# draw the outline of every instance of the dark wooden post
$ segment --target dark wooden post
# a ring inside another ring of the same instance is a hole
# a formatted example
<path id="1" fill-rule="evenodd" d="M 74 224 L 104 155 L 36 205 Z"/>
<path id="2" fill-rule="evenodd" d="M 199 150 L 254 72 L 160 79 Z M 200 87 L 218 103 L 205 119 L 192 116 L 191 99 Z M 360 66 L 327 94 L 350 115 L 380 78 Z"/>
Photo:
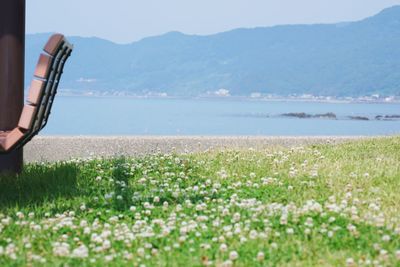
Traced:
<path id="1" fill-rule="evenodd" d="M 24 86 L 24 61 L 25 39 L 25 0 L 0 0 L 0 130 L 11 130 L 17 125 L 23 104 Z M 23 151 L 21 149 L 8 154 L 0 155 L 0 173 L 5 172 L 11 172 L 16 173 L 21 172 L 23 160 Z"/>

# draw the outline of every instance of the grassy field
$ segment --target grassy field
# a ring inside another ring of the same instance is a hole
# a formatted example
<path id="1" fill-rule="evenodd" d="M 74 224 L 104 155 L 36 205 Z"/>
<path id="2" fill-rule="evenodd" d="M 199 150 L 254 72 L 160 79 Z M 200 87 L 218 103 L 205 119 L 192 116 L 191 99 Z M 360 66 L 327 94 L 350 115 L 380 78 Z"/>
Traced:
<path id="1" fill-rule="evenodd" d="M 256 150 L 212 152 L 184 155 L 152 155 L 140 158 L 98 159 L 76 160 L 51 164 L 28 165 L 19 177 L 0 176 L 0 266 L 104 266 L 347 266 L 400 266 L 400 136 L 353 142 L 335 146 L 323 145 L 288 149 L 276 147 L 263 151 Z"/>

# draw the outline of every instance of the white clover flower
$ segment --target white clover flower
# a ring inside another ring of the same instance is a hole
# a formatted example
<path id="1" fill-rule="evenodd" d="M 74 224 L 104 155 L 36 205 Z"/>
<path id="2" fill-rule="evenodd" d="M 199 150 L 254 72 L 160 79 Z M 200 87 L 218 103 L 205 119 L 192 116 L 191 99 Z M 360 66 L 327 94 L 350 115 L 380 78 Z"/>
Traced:
<path id="1" fill-rule="evenodd" d="M 85 233 L 86 235 L 91 233 L 91 228 L 89 227 L 85 227 L 83 231 L 84 235 Z"/>
<path id="2" fill-rule="evenodd" d="M 226 260 L 228 261 L 224 261 L 221 266 L 224 267 L 229 267 L 233 266 L 233 262 L 230 260 Z"/>
<path id="3" fill-rule="evenodd" d="M 310 217 L 308 217 L 305 222 L 304 225 L 311 228 L 312 227 L 314 226 L 313 221 L 314 220 Z"/>
<path id="4" fill-rule="evenodd" d="M 106 255 L 104 258 L 105 261 L 108 262 L 112 261 L 114 258 L 114 256 L 112 255 Z"/>
<path id="5" fill-rule="evenodd" d="M 229 259 L 233 261 L 237 260 L 239 256 L 239 254 L 235 251 L 231 251 L 229 254 Z"/>
<path id="6" fill-rule="evenodd" d="M 288 223 L 288 219 L 286 214 L 285 214 L 281 216 L 280 220 L 280 224 L 283 225 L 287 225 Z"/>
<path id="7" fill-rule="evenodd" d="M 233 216 L 233 221 L 235 222 L 239 222 L 240 221 L 241 215 L 239 213 L 235 213 Z"/>
<path id="8" fill-rule="evenodd" d="M 241 231 L 240 225 L 239 227 L 235 227 L 234 232 L 234 234 L 238 235 L 241 234 L 242 230 Z"/>
<path id="9" fill-rule="evenodd" d="M 82 245 L 77 248 L 75 248 L 72 252 L 71 257 L 74 258 L 87 258 L 89 254 L 89 250 L 88 249 L 85 245 Z"/>
<path id="10" fill-rule="evenodd" d="M 16 260 L 17 258 L 16 251 L 17 253 L 17 248 L 14 243 L 10 243 L 6 246 L 4 254 L 10 258 L 11 259 Z"/>
<path id="11" fill-rule="evenodd" d="M 353 258 L 349 258 L 347 259 L 346 260 L 346 265 L 350 267 L 355 266 L 355 262 Z"/>
<path id="12" fill-rule="evenodd" d="M 221 169 L 218 173 L 217 171 L 217 175 L 222 179 L 226 179 L 228 176 L 227 171 L 226 173 L 225 169 Z"/>
<path id="13" fill-rule="evenodd" d="M 19 219 L 23 219 L 25 217 L 23 212 L 20 212 L 20 211 L 16 213 L 16 215 Z"/>
<path id="14" fill-rule="evenodd" d="M 398 250 L 395 252 L 395 256 L 397 260 L 400 260 L 400 250 Z M 1 252 L 0 253 L 1 256 Z M 1 251 L 1 248 L 0 250 Z"/>
<path id="15" fill-rule="evenodd" d="M 117 223 L 119 220 L 118 216 L 113 216 L 109 218 L 108 221 L 113 224 Z"/>
<path id="16" fill-rule="evenodd" d="M 70 255 L 70 247 L 68 243 L 62 242 L 55 242 L 53 245 L 53 255 L 59 257 L 66 257 Z"/>
<path id="17" fill-rule="evenodd" d="M 32 226 L 32 230 L 36 231 L 40 231 L 42 228 L 40 225 L 36 224 Z"/>
<path id="18" fill-rule="evenodd" d="M 256 259 L 257 257 L 257 261 L 261 262 L 264 261 L 265 257 L 265 254 L 264 253 L 260 251 L 261 252 L 258 252 Z"/>
<path id="19" fill-rule="evenodd" d="M 287 228 L 286 231 L 286 233 L 290 235 L 294 234 L 294 229 L 292 228 Z"/>
<path id="20" fill-rule="evenodd" d="M 8 218 L 4 218 L 1 220 L 1 224 L 6 226 L 10 224 L 12 220 L 10 217 L 6 217 Z"/>
<path id="21" fill-rule="evenodd" d="M 207 250 L 211 248 L 211 245 L 210 245 L 206 243 L 202 243 L 204 244 L 200 244 L 200 248 L 205 249 L 203 250 Z"/>
<path id="22" fill-rule="evenodd" d="M 111 248 L 111 242 L 107 239 L 103 241 L 102 247 L 105 251 L 106 250 Z"/>
<path id="23" fill-rule="evenodd" d="M 144 257 L 145 253 L 145 249 L 143 248 L 138 248 L 137 251 L 138 256 L 140 257 Z"/>
<path id="24" fill-rule="evenodd" d="M 151 250 L 151 254 L 155 256 L 156 255 L 158 254 L 158 249 L 154 248 Z"/>
<path id="25" fill-rule="evenodd" d="M 258 232 L 255 230 L 251 230 L 249 234 L 250 239 L 256 239 L 258 236 Z"/>
<path id="26" fill-rule="evenodd" d="M 382 241 L 387 242 L 389 242 L 391 239 L 392 238 L 388 235 L 384 235 L 382 238 Z"/>
<path id="27" fill-rule="evenodd" d="M 226 252 L 228 250 L 228 246 L 224 243 L 222 245 L 221 243 L 219 250 L 222 252 Z"/>

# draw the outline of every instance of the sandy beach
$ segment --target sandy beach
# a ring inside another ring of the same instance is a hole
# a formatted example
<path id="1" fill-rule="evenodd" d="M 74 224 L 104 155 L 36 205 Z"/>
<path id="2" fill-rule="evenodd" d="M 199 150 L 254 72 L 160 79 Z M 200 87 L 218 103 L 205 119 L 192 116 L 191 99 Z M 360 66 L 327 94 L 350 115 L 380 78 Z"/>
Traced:
<path id="1" fill-rule="evenodd" d="M 316 144 L 335 144 L 362 139 L 373 138 L 364 136 L 303 136 L 299 137 L 257 136 L 152 136 L 46 136 L 38 136 L 25 146 L 24 153 L 25 162 L 51 162 L 76 158 L 126 156 L 138 156 L 157 152 L 166 153 L 174 152 L 181 153 L 189 153 L 217 149 L 215 150 L 228 149 L 261 149 L 273 146 L 295 147 Z"/>

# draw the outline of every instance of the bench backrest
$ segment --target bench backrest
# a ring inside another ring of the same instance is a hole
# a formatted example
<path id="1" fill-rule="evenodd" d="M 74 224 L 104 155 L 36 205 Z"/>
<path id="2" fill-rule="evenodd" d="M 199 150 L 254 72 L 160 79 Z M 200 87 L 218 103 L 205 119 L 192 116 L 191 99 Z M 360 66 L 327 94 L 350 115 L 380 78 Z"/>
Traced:
<path id="1" fill-rule="evenodd" d="M 12 131 L 0 132 L 0 153 L 7 153 L 13 150 L 21 147 L 31 140 L 47 123 L 51 110 L 65 63 L 67 59 L 71 54 L 73 47 L 62 34 L 53 34 L 50 38 L 44 48 L 44 53 L 40 54 L 39 60 L 34 73 L 34 77 L 30 86 L 27 102 L 23 108 L 18 125 Z"/>
<path id="2" fill-rule="evenodd" d="M 71 54 L 73 47 L 62 34 L 53 34 L 50 38 L 44 48 L 44 52 L 40 56 L 35 70 L 34 75 L 29 91 L 27 102 L 24 106 L 18 125 L 18 127 L 23 129 L 25 132 L 23 139 L 18 143 L 17 147 L 21 147 L 31 140 L 34 136 L 38 134 L 40 130 L 44 128 L 47 123 L 58 87 L 65 63 L 67 59 Z"/>

